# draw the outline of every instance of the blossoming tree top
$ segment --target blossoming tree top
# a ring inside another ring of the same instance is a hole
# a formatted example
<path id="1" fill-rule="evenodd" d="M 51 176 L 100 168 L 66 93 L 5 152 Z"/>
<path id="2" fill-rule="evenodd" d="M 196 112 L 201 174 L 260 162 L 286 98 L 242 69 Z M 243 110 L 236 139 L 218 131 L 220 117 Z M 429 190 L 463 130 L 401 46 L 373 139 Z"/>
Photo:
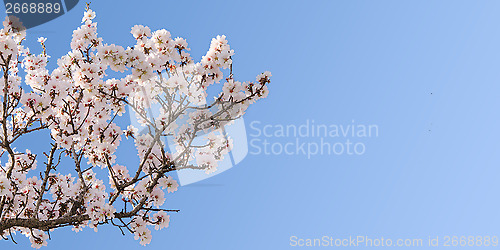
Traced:
<path id="1" fill-rule="evenodd" d="M 44 53 L 36 55 L 22 45 L 26 32 L 15 17 L 7 18 L 0 32 L 0 65 L 4 80 L 0 82 L 0 142 L 2 163 L 0 167 L 0 234 L 5 239 L 14 239 L 13 234 L 17 231 L 29 238 L 34 248 L 47 245 L 48 233 L 57 228 L 71 226 L 76 232 L 87 226 L 96 229 L 102 224 L 111 224 L 131 233 L 144 245 L 151 241 L 151 228 L 158 230 L 169 225 L 169 212 L 177 211 L 163 208 L 166 193 L 177 191 L 178 183 L 169 175 L 173 170 L 196 169 L 209 173 L 215 171 L 217 165 L 231 149 L 232 141 L 218 132 L 223 126 L 242 116 L 250 105 L 258 99 L 267 97 L 271 73 L 261 73 L 254 82 L 238 82 L 232 77 L 232 57 L 234 53 L 228 44 L 225 36 L 218 36 L 212 40 L 210 48 L 201 61 L 195 63 L 188 52 L 187 41 L 182 38 L 172 38 L 169 32 L 163 29 L 151 32 L 149 28 L 139 25 L 134 26 L 131 32 L 137 43 L 128 48 L 106 43 L 97 36 L 97 23 L 93 22 L 96 14 L 87 7 L 80 27 L 72 33 L 71 51 L 57 60 L 57 68 L 50 72 L 47 68 L 48 57 L 45 47 L 46 38 L 39 38 Z M 134 140 L 140 160 L 140 165 L 127 166 L 117 165 L 115 153 L 123 136 Z M 20 150 L 15 147 L 19 138 L 45 130 L 50 131 L 46 149 L 42 155 L 36 155 L 28 149 Z M 128 107 L 134 111 L 140 123 L 144 125 L 143 134 L 130 125 L 125 131 L 112 121 L 126 111 Z M 223 84 L 221 93 L 210 99 L 207 94 L 207 88 L 214 84 Z M 172 138 L 176 146 L 172 153 L 165 150 L 163 142 L 168 137 Z M 105 78 L 108 70 L 122 73 L 123 79 Z M 147 110 L 153 104 L 159 107 L 159 116 L 149 116 Z M 204 144 L 195 144 L 195 137 L 201 133 L 208 133 Z M 99 176 L 94 171 L 96 167 L 107 170 L 108 176 Z M 37 164 L 42 157 L 43 164 Z"/>

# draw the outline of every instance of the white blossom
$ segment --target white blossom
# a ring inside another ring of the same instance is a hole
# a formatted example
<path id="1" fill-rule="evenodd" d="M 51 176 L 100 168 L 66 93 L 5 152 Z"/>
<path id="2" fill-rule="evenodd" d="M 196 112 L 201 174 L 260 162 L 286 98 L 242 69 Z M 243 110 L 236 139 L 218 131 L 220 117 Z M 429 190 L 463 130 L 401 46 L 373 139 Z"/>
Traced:
<path id="1" fill-rule="evenodd" d="M 58 59 L 55 69 L 48 69 L 49 56 L 44 45 L 46 38 L 40 36 L 37 40 L 43 46 L 43 54 L 34 54 L 22 44 L 27 34 L 17 18 L 6 18 L 0 33 L 0 69 L 4 72 L 0 87 L 5 92 L 0 97 L 0 117 L 6 120 L 0 124 L 0 224 L 0 235 L 18 232 L 30 239 L 32 247 L 37 248 L 47 245 L 48 231 L 67 226 L 77 233 L 88 227 L 97 231 L 104 224 L 113 224 L 122 228 L 128 227 L 141 245 L 149 244 L 152 238 L 150 227 L 158 230 L 168 227 L 170 220 L 168 199 L 180 187 L 170 172 L 193 168 L 211 174 L 232 148 L 232 140 L 222 135 L 221 128 L 243 115 L 252 103 L 267 96 L 271 73 L 265 72 L 257 76 L 256 82 L 242 82 L 235 80 L 231 71 L 234 53 L 225 36 L 218 36 L 211 41 L 209 51 L 196 63 L 189 53 L 189 45 L 185 38 L 175 38 L 165 29 L 153 31 L 147 26 L 135 25 L 130 31 L 136 43 L 125 47 L 106 43 L 97 34 L 96 13 L 87 7 L 80 26 L 73 32 L 69 52 Z M 26 148 L 16 148 L 18 138 L 29 140 L 29 133 L 44 133 L 50 136 L 45 152 L 35 153 Z M 126 153 L 139 156 L 137 162 L 124 162 L 116 153 L 124 136 L 134 141 L 136 150 Z M 133 110 L 141 126 L 121 128 L 114 119 L 129 110 Z M 218 82 L 222 91 L 214 95 L 207 89 Z M 165 145 L 167 141 L 173 141 L 175 150 L 169 151 Z M 107 77 L 110 71 L 115 78 Z"/>

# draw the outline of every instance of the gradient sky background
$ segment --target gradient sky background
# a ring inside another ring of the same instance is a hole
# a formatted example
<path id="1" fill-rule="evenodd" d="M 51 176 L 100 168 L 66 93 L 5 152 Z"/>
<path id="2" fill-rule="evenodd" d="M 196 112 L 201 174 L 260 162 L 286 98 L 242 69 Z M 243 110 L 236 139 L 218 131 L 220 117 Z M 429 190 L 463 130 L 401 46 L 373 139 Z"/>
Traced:
<path id="1" fill-rule="evenodd" d="M 97 13 L 98 31 L 105 42 L 126 46 L 134 44 L 129 29 L 136 24 L 148 25 L 153 30 L 163 28 L 188 40 L 193 58 L 199 60 L 209 47 L 211 38 L 224 33 L 234 51 L 234 73 L 239 80 L 254 80 L 256 75 L 265 70 L 273 73 L 269 96 L 252 107 L 245 116 L 247 127 L 253 121 L 269 124 L 303 124 L 308 120 L 321 124 L 377 124 L 380 136 L 374 138 L 356 138 L 367 146 L 364 155 L 318 155 L 308 159 L 303 155 L 249 155 L 237 166 L 210 179 L 180 188 L 175 194 L 167 196 L 167 208 L 182 209 L 179 214 L 172 214 L 170 228 L 153 232 L 153 241 L 146 249 L 289 249 L 290 235 L 305 238 L 324 236 L 343 237 L 363 235 L 373 238 L 424 238 L 439 236 L 500 236 L 500 130 L 500 2 L 495 1 L 260 1 L 92 1 L 91 7 Z M 130 235 L 123 237 L 117 227 L 102 227 L 96 234 L 90 228 L 76 234 L 68 228 L 51 233 L 53 239 L 45 249 L 145 249 Z M 69 50 L 72 31 L 79 26 L 85 5 L 83 1 L 70 12 L 50 22 L 28 30 L 27 45 L 39 52 L 36 37 L 44 36 L 53 63 Z M 30 249 L 27 238 L 18 235 L 16 247 L 10 242 L 0 241 L 0 249 Z M 137 162 L 132 147 L 124 145 L 118 162 Z M 294 142 L 296 137 L 266 138 L 273 143 Z M 125 128 L 129 121 L 126 116 L 119 121 Z M 40 144 L 27 143 L 23 146 L 44 147 Z M 325 138 L 331 143 L 340 138 Z"/>

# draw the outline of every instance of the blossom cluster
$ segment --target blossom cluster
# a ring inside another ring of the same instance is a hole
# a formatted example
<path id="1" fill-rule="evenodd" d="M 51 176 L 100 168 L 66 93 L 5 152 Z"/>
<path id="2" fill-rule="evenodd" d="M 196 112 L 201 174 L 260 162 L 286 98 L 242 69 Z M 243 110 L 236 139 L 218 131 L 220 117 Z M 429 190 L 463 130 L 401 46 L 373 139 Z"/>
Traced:
<path id="1" fill-rule="evenodd" d="M 1 158 L 0 171 L 0 235 L 6 240 L 16 231 L 28 237 L 35 249 L 46 245 L 49 231 L 70 225 L 77 232 L 88 226 L 96 231 L 102 224 L 110 224 L 133 233 L 135 238 L 145 245 L 151 241 L 151 228 L 158 230 L 168 227 L 170 218 L 167 212 L 177 211 L 163 208 L 168 194 L 177 191 L 179 185 L 170 173 L 187 169 L 197 169 L 210 173 L 217 169 L 217 165 L 232 148 L 232 140 L 223 136 L 220 129 L 244 114 L 250 104 L 267 96 L 271 73 L 261 73 L 254 82 L 238 82 L 232 76 L 232 58 L 234 54 L 225 36 L 218 36 L 212 40 L 208 52 L 197 63 L 191 58 L 187 41 L 182 38 L 173 38 L 169 32 L 163 29 L 152 31 L 147 27 L 138 24 L 130 29 L 136 44 L 126 47 L 106 43 L 97 35 L 96 13 L 87 7 L 80 26 L 73 33 L 69 52 L 57 60 L 57 67 L 49 72 L 49 57 L 45 49 L 46 38 L 38 38 L 44 53 L 34 54 L 22 44 L 26 33 L 16 18 L 8 16 L 0 33 L 0 66 L 4 79 L 0 83 L 0 136 Z M 36 154 L 27 149 L 20 151 L 14 146 L 19 138 L 42 130 L 50 131 L 50 147 L 42 154 Z M 118 165 L 116 152 L 124 136 L 135 143 L 140 163 L 135 166 Z M 124 113 L 132 109 L 142 126 L 122 128 L 113 121 Z M 207 93 L 208 86 L 222 84 L 222 92 L 211 99 Z M 168 137 L 175 142 L 175 150 L 169 152 L 164 145 Z M 122 78 L 107 78 L 107 71 L 115 72 Z M 95 168 L 105 169 L 109 176 L 99 176 Z M 154 106 L 160 109 L 155 117 L 147 110 Z M 194 140 L 202 133 L 207 134 L 203 143 Z M 75 171 L 68 174 L 68 168 Z M 38 163 L 43 157 L 43 164 Z"/>

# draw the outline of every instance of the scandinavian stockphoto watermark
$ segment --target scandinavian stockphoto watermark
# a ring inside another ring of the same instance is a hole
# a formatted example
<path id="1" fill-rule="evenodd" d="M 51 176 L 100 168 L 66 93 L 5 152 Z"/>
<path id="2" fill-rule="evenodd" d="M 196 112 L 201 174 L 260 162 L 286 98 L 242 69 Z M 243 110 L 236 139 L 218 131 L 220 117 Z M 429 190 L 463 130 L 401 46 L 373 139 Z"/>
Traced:
<path id="1" fill-rule="evenodd" d="M 318 237 L 301 237 L 294 235 L 290 236 L 289 241 L 289 246 L 294 247 L 379 247 L 434 247 L 438 248 L 447 247 L 499 247 L 499 239 L 498 235 L 486 234 L 488 235 L 441 235 L 407 238 L 378 236 L 374 237 L 365 235 L 351 235 L 338 237 L 336 236 L 325 235 Z"/>
<path id="2" fill-rule="evenodd" d="M 366 153 L 367 149 L 367 141 L 371 138 L 377 138 L 379 135 L 379 127 L 375 124 L 369 124 L 357 123 L 354 119 L 348 123 L 330 124 L 318 123 L 313 120 L 308 119 L 299 124 L 266 124 L 260 121 L 253 121 L 250 123 L 249 140 L 250 154 L 255 155 L 293 155 L 304 156 L 308 159 L 318 155 L 330 155 L 334 156 L 347 155 L 362 155 Z"/>
<path id="3" fill-rule="evenodd" d="M 239 118 L 229 125 L 224 126 L 220 132 L 225 138 L 231 139 L 233 146 L 227 157 L 219 163 L 216 171 L 208 174 L 202 171 L 186 169 L 176 171 L 178 180 L 182 186 L 194 183 L 210 178 L 231 168 L 243 160 L 249 153 L 253 155 L 291 155 L 302 156 L 308 159 L 319 155 L 342 156 L 359 156 L 366 153 L 368 140 L 379 137 L 379 126 L 375 124 L 369 124 L 359 123 L 354 120 L 344 123 L 336 123 L 326 124 L 315 122 L 312 118 L 300 123 L 282 124 L 269 124 L 259 121 L 251 121 L 248 129 L 243 118 Z M 130 110 L 131 125 L 148 130 L 137 119 L 134 111 Z M 159 109 L 158 103 L 147 110 L 148 116 L 156 117 Z M 175 152 L 175 144 L 171 138 L 165 142 L 167 152 Z M 202 142 L 206 135 L 201 134 L 194 140 Z"/>

